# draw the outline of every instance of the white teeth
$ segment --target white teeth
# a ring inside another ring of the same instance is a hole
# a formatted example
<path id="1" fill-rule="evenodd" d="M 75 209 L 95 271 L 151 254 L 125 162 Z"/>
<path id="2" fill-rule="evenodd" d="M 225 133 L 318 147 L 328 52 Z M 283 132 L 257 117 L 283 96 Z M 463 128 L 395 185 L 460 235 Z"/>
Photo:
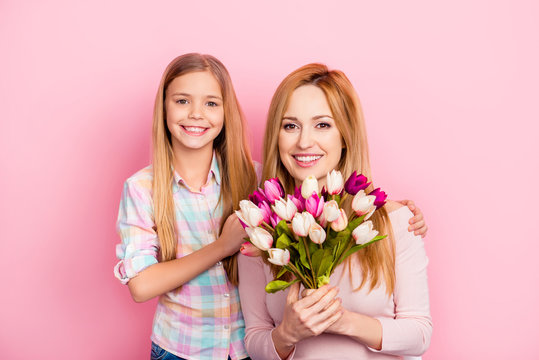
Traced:
<path id="1" fill-rule="evenodd" d="M 301 162 L 311 162 L 317 160 L 323 156 L 320 155 L 314 156 L 294 156 L 295 159 Z"/>
<path id="2" fill-rule="evenodd" d="M 205 129 L 206 128 L 196 127 L 184 127 L 187 131 L 191 132 L 202 133 Z"/>

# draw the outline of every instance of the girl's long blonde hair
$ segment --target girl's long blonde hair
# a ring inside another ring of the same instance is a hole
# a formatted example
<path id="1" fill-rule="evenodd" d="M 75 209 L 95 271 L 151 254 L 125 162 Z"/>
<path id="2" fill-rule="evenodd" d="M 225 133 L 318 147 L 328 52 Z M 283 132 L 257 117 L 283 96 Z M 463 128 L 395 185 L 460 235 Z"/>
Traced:
<path id="1" fill-rule="evenodd" d="M 262 180 L 278 176 L 287 193 L 293 193 L 295 181 L 283 164 L 279 157 L 278 142 L 282 119 L 287 109 L 290 97 L 296 88 L 305 85 L 314 85 L 321 89 L 325 94 L 337 127 L 342 135 L 343 147 L 338 169 L 346 180 L 354 170 L 358 170 L 372 181 L 365 124 L 359 99 L 351 83 L 342 71 L 336 70 L 329 70 L 326 65 L 314 63 L 303 66 L 290 74 L 281 82 L 273 97 L 268 114 L 264 145 Z M 391 225 L 387 211 L 382 207 L 373 215 L 372 219 L 375 226 L 381 233 L 390 236 L 359 251 L 357 255 L 363 274 L 359 289 L 369 282 L 371 291 L 384 280 L 388 295 L 393 292 L 395 284 L 395 248 Z M 351 196 L 341 203 L 347 213 L 351 214 Z M 368 192 L 374 190 L 372 183 L 366 190 Z M 273 271 L 278 271 L 277 267 L 272 267 Z M 350 269 L 352 265 L 348 262 Z"/>
<path id="2" fill-rule="evenodd" d="M 219 234 L 226 219 L 239 204 L 240 200 L 247 198 L 250 193 L 256 189 L 257 179 L 245 134 L 245 120 L 237 99 L 228 71 L 222 63 L 213 56 L 190 53 L 175 58 L 167 67 L 163 75 L 157 92 L 154 109 L 153 128 L 153 201 L 155 221 L 160 245 L 160 261 L 175 260 L 177 251 L 177 241 L 180 235 L 175 227 L 175 210 L 172 194 L 174 154 L 172 148 L 171 135 L 166 124 L 166 116 L 165 99 L 167 87 L 177 77 L 191 72 L 208 71 L 215 77 L 219 84 L 223 98 L 224 116 L 224 123 L 222 131 L 212 143 L 219 163 L 221 175 L 221 188 L 219 200 L 222 206 L 223 211 Z M 237 283 L 237 274 L 236 257 L 225 258 L 225 268 L 230 279 L 233 283 Z"/>

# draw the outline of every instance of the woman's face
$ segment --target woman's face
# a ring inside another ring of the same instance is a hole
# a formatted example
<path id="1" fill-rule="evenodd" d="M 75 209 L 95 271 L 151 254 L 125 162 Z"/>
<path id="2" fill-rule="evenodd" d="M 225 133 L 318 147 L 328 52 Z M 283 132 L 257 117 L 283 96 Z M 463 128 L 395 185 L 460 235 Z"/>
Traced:
<path id="1" fill-rule="evenodd" d="M 325 185 L 326 174 L 337 167 L 340 160 L 343 146 L 341 134 L 336 125 L 325 95 L 321 89 L 313 85 L 305 85 L 296 89 L 291 95 L 288 107 L 285 112 L 280 127 L 278 143 L 280 159 L 298 186 L 308 175 L 313 175 L 319 180 L 320 186 Z"/>

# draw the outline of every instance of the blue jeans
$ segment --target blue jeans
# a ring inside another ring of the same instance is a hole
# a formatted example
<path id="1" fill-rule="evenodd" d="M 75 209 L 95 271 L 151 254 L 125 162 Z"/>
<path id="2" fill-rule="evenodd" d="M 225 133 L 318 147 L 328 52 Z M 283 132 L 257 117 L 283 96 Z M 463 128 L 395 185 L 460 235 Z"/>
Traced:
<path id="1" fill-rule="evenodd" d="M 151 360 L 186 360 L 175 355 L 168 352 L 152 342 L 151 351 Z M 243 360 L 250 360 L 250 358 L 247 358 Z M 228 359 L 230 360 L 230 356 Z"/>

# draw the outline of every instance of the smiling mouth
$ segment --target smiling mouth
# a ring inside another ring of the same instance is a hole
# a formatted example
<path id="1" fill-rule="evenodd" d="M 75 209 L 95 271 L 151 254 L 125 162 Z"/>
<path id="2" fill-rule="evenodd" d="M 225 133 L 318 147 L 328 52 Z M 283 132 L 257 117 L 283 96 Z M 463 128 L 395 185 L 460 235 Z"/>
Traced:
<path id="1" fill-rule="evenodd" d="M 200 136 L 204 134 L 208 129 L 209 128 L 194 126 L 183 126 L 184 125 L 181 126 L 185 133 L 192 136 Z"/>
<path id="2" fill-rule="evenodd" d="M 302 167 L 309 167 L 315 165 L 320 158 L 322 158 L 322 155 L 294 155 L 291 157 L 293 157 L 298 165 Z"/>

